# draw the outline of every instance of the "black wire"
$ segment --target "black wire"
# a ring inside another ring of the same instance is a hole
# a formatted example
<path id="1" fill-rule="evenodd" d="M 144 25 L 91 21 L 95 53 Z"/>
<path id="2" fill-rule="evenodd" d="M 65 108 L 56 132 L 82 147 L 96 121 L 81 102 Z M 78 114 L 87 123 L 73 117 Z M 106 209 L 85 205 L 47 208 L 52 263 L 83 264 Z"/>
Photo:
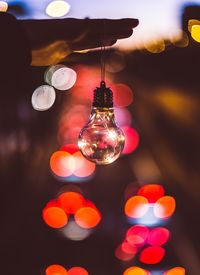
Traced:
<path id="1" fill-rule="evenodd" d="M 106 65 L 105 60 L 105 53 L 106 49 L 105 46 L 102 45 L 101 50 L 101 81 L 105 81 L 105 63 Z"/>
<path id="2" fill-rule="evenodd" d="M 101 81 L 105 82 L 105 68 L 106 64 L 105 57 L 106 48 L 104 44 L 105 34 L 105 22 L 103 19 L 103 28 L 101 42 Z"/>

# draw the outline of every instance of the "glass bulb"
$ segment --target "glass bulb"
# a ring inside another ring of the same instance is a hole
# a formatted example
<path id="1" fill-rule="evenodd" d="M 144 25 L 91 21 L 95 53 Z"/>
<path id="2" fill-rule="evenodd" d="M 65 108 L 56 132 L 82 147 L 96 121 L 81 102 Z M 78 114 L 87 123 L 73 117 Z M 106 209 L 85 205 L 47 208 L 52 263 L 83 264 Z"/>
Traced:
<path id="1" fill-rule="evenodd" d="M 80 150 L 85 157 L 89 160 L 97 164 L 104 165 L 109 164 L 115 161 L 120 155 L 124 147 L 125 139 L 123 132 L 117 125 L 115 121 L 114 112 L 114 108 L 109 108 L 95 107 L 93 106 L 91 114 L 88 122 L 81 131 L 79 136 L 78 145 Z"/>

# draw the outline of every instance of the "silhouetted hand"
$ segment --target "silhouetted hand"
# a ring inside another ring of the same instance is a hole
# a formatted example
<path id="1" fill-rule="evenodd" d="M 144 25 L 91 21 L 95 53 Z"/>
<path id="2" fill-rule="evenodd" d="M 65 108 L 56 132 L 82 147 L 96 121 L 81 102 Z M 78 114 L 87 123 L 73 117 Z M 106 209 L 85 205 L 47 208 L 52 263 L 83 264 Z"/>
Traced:
<path id="1" fill-rule="evenodd" d="M 37 66 L 46 66 L 58 63 L 74 51 L 100 47 L 102 44 L 106 46 L 111 46 L 119 39 L 127 38 L 132 35 L 134 26 L 135 28 L 138 24 L 138 19 L 121 19 L 117 20 L 105 19 L 70 19 L 42 20 L 22 20 L 21 22 L 30 40 L 32 52 L 32 65 Z"/>

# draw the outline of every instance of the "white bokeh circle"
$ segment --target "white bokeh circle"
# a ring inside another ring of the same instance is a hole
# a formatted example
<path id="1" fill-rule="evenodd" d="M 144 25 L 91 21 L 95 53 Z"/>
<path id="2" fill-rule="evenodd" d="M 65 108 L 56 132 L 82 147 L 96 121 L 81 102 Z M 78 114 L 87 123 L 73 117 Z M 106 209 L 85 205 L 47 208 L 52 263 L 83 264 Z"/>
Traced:
<path id="1" fill-rule="evenodd" d="M 77 75 L 75 71 L 74 70 L 63 65 L 54 65 L 56 66 L 52 66 L 46 71 L 45 76 L 45 81 L 50 85 L 51 85 L 58 90 L 59 90 L 63 91 L 68 90 L 73 87 L 77 79 Z"/>
<path id="2" fill-rule="evenodd" d="M 33 92 L 31 100 L 33 108 L 38 111 L 45 111 L 51 108 L 54 103 L 56 98 L 56 94 L 54 88 L 48 85 L 42 85 L 35 89 L 35 91 Z"/>
<path id="3" fill-rule="evenodd" d="M 61 0 L 57 0 L 50 2 L 46 8 L 46 14 L 51 17 L 56 18 L 65 16 L 70 11 L 71 7 L 69 3 L 65 1 Z"/>
<path id="4" fill-rule="evenodd" d="M 0 12 L 6 12 L 8 9 L 8 3 L 4 1 L 0 1 Z"/>

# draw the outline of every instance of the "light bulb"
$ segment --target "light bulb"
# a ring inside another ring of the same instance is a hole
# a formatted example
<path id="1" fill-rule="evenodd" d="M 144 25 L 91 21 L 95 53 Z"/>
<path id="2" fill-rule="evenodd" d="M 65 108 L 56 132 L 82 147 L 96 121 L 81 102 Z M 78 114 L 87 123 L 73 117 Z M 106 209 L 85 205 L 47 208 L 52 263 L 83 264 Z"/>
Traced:
<path id="1" fill-rule="evenodd" d="M 94 92 L 94 98 L 93 105 L 90 117 L 88 123 L 84 126 L 79 135 L 78 146 L 84 157 L 85 157 L 90 161 L 94 162 L 97 164 L 104 165 L 109 164 L 115 161 L 120 155 L 124 147 L 125 139 L 123 132 L 117 125 L 115 119 L 113 105 L 113 97 L 112 92 L 108 87 L 107 89 L 105 83 L 103 80 L 101 83 L 101 87 L 96 89 Z"/>

